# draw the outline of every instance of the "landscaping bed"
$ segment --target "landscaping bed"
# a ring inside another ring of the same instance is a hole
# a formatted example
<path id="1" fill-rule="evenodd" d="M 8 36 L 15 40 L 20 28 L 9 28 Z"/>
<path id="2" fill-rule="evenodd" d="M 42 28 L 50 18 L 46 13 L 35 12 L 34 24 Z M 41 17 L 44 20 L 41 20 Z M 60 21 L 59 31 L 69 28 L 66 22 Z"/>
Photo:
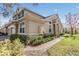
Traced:
<path id="1" fill-rule="evenodd" d="M 14 34 L 10 36 L 10 40 L 12 41 L 16 39 L 17 38 L 19 38 L 22 43 L 26 45 L 36 46 L 47 42 L 53 40 L 53 35 L 42 35 L 34 36 L 30 36 L 22 35 Z"/>
<path id="2" fill-rule="evenodd" d="M 38 37 L 34 37 L 30 38 L 30 42 L 29 45 L 36 46 L 47 42 L 53 40 L 53 37 L 51 36 L 43 37 L 45 36 L 36 36 Z"/>

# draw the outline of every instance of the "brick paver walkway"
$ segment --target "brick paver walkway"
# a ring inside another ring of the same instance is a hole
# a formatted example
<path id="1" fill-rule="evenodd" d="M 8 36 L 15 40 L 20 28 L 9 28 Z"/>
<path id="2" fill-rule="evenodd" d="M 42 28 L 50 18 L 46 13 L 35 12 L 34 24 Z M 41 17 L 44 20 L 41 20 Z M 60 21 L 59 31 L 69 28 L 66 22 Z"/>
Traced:
<path id="1" fill-rule="evenodd" d="M 46 43 L 42 44 L 38 46 L 32 47 L 33 46 L 28 46 L 24 49 L 25 55 L 32 56 L 47 56 L 48 55 L 47 50 L 57 43 L 63 39 L 63 37 L 58 37 L 60 38 L 55 38 L 55 39 Z"/>

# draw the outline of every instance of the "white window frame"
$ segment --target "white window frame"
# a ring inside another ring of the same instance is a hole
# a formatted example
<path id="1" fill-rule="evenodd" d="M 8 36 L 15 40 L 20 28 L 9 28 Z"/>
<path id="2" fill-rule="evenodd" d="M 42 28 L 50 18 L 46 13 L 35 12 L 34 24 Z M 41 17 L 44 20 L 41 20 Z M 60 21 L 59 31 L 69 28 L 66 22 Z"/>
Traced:
<path id="1" fill-rule="evenodd" d="M 51 32 L 49 31 L 50 34 L 52 32 L 51 25 L 49 25 L 49 30 L 51 30 Z"/>
<path id="2" fill-rule="evenodd" d="M 18 28 L 19 33 L 18 34 L 24 35 L 28 35 L 26 33 L 26 29 L 25 31 L 26 27 L 24 21 L 21 21 L 19 24 L 19 28 L 18 26 L 19 30 Z M 24 33 L 21 33 L 20 30 L 20 24 L 21 24 L 24 23 L 24 27 L 23 25 L 24 29 Z"/>
<path id="3" fill-rule="evenodd" d="M 48 27 L 49 25 L 48 32 L 50 34 L 52 34 L 53 28 L 52 30 L 52 21 L 48 21 L 51 22 L 51 25 L 49 22 L 49 24 Z M 49 29 L 51 29 L 51 32 L 49 32 Z"/>
<path id="4" fill-rule="evenodd" d="M 22 10 L 18 15 L 18 19 L 21 19 L 23 16 L 24 18 L 24 10 Z M 22 12 L 23 12 L 23 13 L 22 14 Z M 19 17 L 20 17 L 21 18 L 19 18 Z"/>

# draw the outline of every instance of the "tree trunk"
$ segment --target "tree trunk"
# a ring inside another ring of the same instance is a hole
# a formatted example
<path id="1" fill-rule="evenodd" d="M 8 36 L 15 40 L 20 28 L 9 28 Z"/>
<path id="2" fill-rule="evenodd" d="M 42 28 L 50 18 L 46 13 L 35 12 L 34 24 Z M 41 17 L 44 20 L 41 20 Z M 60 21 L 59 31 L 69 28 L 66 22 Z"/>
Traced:
<path id="1" fill-rule="evenodd" d="M 73 28 L 71 26 L 71 36 L 73 36 Z"/>

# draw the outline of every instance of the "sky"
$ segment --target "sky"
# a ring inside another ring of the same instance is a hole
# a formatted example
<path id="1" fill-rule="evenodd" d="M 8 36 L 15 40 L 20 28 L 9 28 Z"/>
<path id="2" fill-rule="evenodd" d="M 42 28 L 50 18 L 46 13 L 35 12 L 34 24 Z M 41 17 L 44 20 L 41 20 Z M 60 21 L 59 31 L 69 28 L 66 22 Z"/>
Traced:
<path id="1" fill-rule="evenodd" d="M 77 3 L 39 3 L 38 5 L 34 5 L 31 3 L 20 3 L 18 7 L 22 7 L 27 8 L 30 10 L 31 10 L 45 17 L 55 14 L 58 14 L 60 18 L 62 23 L 65 23 L 65 15 L 69 13 L 70 12 L 74 14 L 75 13 L 79 13 L 79 4 Z M 6 24 L 4 23 L 8 22 L 9 18 L 12 18 L 10 17 L 8 18 L 2 18 L 1 21 L 2 19 L 2 24 Z M 15 10 L 13 11 L 15 11 L 17 7 L 12 8 Z M 7 20 L 6 21 L 6 19 L 7 19 Z"/>

